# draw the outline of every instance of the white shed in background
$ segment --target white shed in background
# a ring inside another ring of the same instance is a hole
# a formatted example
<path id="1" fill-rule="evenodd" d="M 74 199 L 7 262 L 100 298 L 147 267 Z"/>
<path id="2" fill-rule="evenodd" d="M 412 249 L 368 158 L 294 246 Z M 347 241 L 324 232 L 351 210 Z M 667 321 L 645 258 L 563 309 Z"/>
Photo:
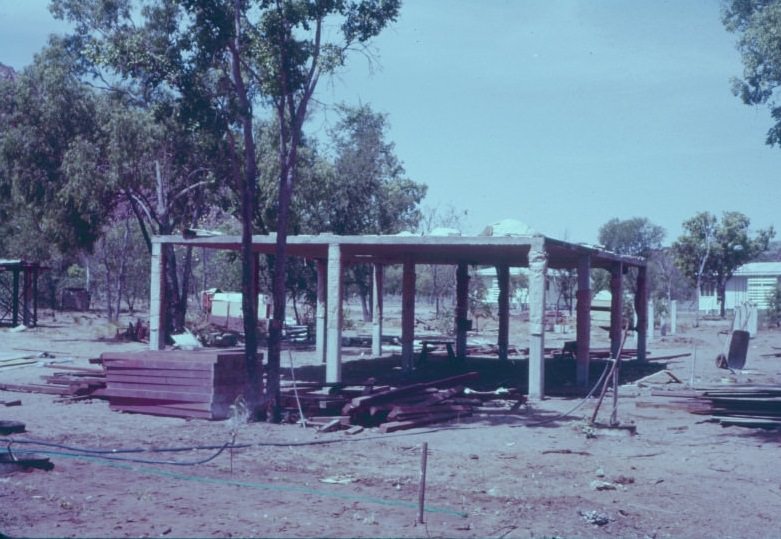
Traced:
<path id="1" fill-rule="evenodd" d="M 725 308 L 730 311 L 737 306 L 749 301 L 757 305 L 758 309 L 766 309 L 768 305 L 768 296 L 777 286 L 781 277 L 781 262 L 753 262 L 745 264 L 736 270 L 732 278 L 727 282 L 725 294 Z M 699 306 L 700 311 L 717 312 L 719 307 L 715 286 L 705 285 L 702 290 Z"/>

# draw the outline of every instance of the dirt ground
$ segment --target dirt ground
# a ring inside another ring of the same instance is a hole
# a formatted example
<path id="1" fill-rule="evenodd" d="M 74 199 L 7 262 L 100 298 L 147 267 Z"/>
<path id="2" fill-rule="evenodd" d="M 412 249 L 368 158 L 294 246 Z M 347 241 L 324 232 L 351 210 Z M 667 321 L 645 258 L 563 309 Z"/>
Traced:
<path id="1" fill-rule="evenodd" d="M 781 376 L 781 358 L 762 357 L 781 345 L 780 332 L 762 329 L 751 341 L 746 370 L 734 376 L 716 367 L 714 357 L 724 350 L 728 321 L 709 321 L 694 329 L 685 320 L 676 336 L 656 337 L 649 347 L 653 356 L 692 352 L 689 357 L 651 363 L 670 370 L 685 383 L 642 387 L 623 385 L 617 415 L 622 424 L 636 424 L 637 434 L 588 428 L 587 423 L 596 402 L 593 398 L 565 419 L 555 417 L 579 404 L 579 397 L 552 397 L 532 404 L 519 415 L 475 416 L 431 427 L 386 435 L 371 429 L 350 437 L 342 432 L 322 433 L 295 425 L 248 424 L 147 416 L 110 411 L 107 401 L 93 400 L 65 403 L 53 395 L 0 392 L 0 400 L 22 399 L 21 407 L 0 407 L 0 418 L 25 422 L 28 433 L 0 438 L 5 447 L 14 438 L 13 451 L 33 450 L 55 462 L 54 470 L 0 474 L 0 537 L 418 537 L 776 537 L 780 536 L 781 476 L 778 465 L 780 434 L 750 428 L 722 427 L 680 409 L 654 406 L 653 389 L 748 382 L 777 384 Z M 0 354 L 47 352 L 55 356 L 44 361 L 73 359 L 71 365 L 88 366 L 88 359 L 108 350 L 143 350 L 144 345 L 106 340 L 114 331 L 98 315 L 57 314 L 56 320 L 45 314 L 39 327 L 18 333 L 0 328 Z M 40 376 L 54 371 L 40 364 L 0 369 L 0 380 L 9 383 L 41 383 Z M 425 524 L 416 524 L 421 444 L 428 444 Z M 240 448 L 218 452 L 234 430 Z M 551 334 L 545 343 L 550 346 L 574 337 L 570 334 Z M 367 350 L 346 351 L 344 361 L 366 358 Z M 594 346 L 606 346 L 604 331 L 595 328 Z M 294 352 L 296 364 L 307 362 L 307 351 Z M 30 439 L 52 445 L 24 444 Z M 607 422 L 608 409 L 599 418 Z"/>

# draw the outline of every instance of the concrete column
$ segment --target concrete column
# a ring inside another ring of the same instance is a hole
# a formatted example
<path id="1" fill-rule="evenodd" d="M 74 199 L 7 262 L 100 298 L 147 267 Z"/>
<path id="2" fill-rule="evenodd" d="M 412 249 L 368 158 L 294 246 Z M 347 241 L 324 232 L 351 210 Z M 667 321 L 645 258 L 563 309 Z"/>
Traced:
<path id="1" fill-rule="evenodd" d="M 528 395 L 530 399 L 539 400 L 544 397 L 544 379 L 545 375 L 544 350 L 545 294 L 547 269 L 547 256 L 543 238 L 535 238 L 530 248 L 529 255 L 529 304 L 530 314 L 529 335 L 530 333 L 529 354 Z"/>
<path id="2" fill-rule="evenodd" d="M 614 358 L 617 355 L 622 342 L 623 322 L 623 265 L 619 262 L 615 262 L 611 269 L 611 279 L 610 283 L 611 291 L 611 307 L 610 328 L 611 354 Z"/>
<path id="3" fill-rule="evenodd" d="M 653 301 L 648 301 L 647 318 L 647 327 L 646 325 L 647 333 L 646 338 L 648 343 L 653 342 L 654 336 L 655 313 Z"/>
<path id="4" fill-rule="evenodd" d="M 637 356 L 640 361 L 645 361 L 647 357 L 648 314 L 647 268 L 645 267 L 638 268 L 637 285 L 637 290 L 635 298 L 635 305 L 637 316 Z"/>
<path id="5" fill-rule="evenodd" d="M 757 333 L 758 327 L 758 308 L 756 304 L 752 303 L 746 305 L 746 325 L 745 330 L 749 332 L 750 337 L 755 337 Z"/>
<path id="6" fill-rule="evenodd" d="M 509 267 L 504 265 L 496 268 L 499 287 L 498 306 L 499 325 L 498 330 L 498 348 L 500 360 L 507 360 L 508 356 L 509 330 Z"/>
<path id="7" fill-rule="evenodd" d="M 384 273 L 383 266 L 376 263 L 373 267 L 374 271 L 373 276 L 373 295 L 372 316 L 372 355 L 377 357 L 382 355 L 382 341 L 383 319 L 383 291 Z"/>
<path id="8" fill-rule="evenodd" d="M 327 280 L 327 293 L 326 306 L 327 310 L 326 321 L 326 383 L 332 383 L 341 382 L 341 343 L 342 321 L 342 268 L 341 249 L 339 244 L 330 244 L 328 251 Z"/>
<path id="9" fill-rule="evenodd" d="M 410 259 L 406 259 L 403 264 L 402 299 L 402 332 L 401 336 L 402 346 L 402 365 L 405 371 L 412 371 L 414 363 L 414 330 L 415 308 L 415 288 L 416 284 L 415 263 Z"/>
<path id="10" fill-rule="evenodd" d="M 467 354 L 466 352 L 468 313 L 468 296 L 469 282 L 468 265 L 465 263 L 459 263 L 456 270 L 456 302 L 455 319 L 456 341 L 456 357 L 460 360 L 464 360 Z"/>
<path id="11" fill-rule="evenodd" d="M 316 303 L 315 325 L 316 351 L 316 356 L 322 364 L 326 364 L 326 310 L 327 306 L 326 297 L 326 287 L 328 266 L 325 260 L 317 258 L 316 263 L 317 282 Z"/>
<path id="12" fill-rule="evenodd" d="M 165 262 L 166 264 L 163 246 L 157 242 L 153 242 L 152 245 L 150 279 L 150 287 L 149 348 L 152 350 L 160 350 L 165 347 L 164 336 L 165 321 L 164 320 L 165 307 L 164 302 L 165 302 L 163 281 Z"/>
<path id="13" fill-rule="evenodd" d="M 578 264 L 578 287 L 576 295 L 577 299 L 576 311 L 577 323 L 576 337 L 577 341 L 576 356 L 576 372 L 577 386 L 586 387 L 589 381 L 590 343 L 591 323 L 591 294 L 590 285 L 591 259 L 589 255 L 580 256 Z"/>
<path id="14" fill-rule="evenodd" d="M 677 300 L 671 300 L 670 305 L 670 322 L 669 335 L 675 335 L 677 331 Z"/>

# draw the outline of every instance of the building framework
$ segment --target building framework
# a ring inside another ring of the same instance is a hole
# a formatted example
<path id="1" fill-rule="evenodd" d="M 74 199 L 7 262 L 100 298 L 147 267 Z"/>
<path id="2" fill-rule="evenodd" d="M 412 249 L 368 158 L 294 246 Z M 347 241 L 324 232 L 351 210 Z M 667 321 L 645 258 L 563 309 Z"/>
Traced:
<path id="1" fill-rule="evenodd" d="M 499 334 L 498 345 L 500 358 L 506 359 L 509 339 L 509 267 L 529 267 L 529 398 L 538 400 L 544 396 L 544 358 L 546 277 L 548 269 L 577 269 L 578 280 L 577 303 L 577 382 L 583 386 L 588 383 L 591 317 L 590 273 L 592 268 L 603 268 L 611 273 L 610 339 L 612 352 L 617 354 L 622 338 L 622 277 L 628 267 L 638 268 L 637 290 L 635 300 L 637 316 L 637 355 L 640 360 L 646 360 L 648 298 L 646 262 L 643 258 L 620 255 L 591 246 L 570 243 L 538 235 L 497 237 L 489 236 L 344 236 L 325 234 L 306 236 L 289 236 L 287 242 L 287 255 L 316 261 L 318 277 L 316 321 L 316 350 L 326 365 L 326 382 L 340 382 L 342 378 L 341 343 L 344 268 L 353 264 L 373 264 L 372 354 L 381 356 L 383 268 L 388 265 L 403 265 L 402 287 L 401 354 L 403 367 L 411 369 L 413 364 L 416 265 L 449 265 L 456 266 L 455 353 L 458 358 L 466 357 L 468 318 L 468 265 L 496 266 L 500 290 L 498 301 Z M 163 333 L 165 310 L 162 281 L 164 274 L 166 245 L 196 247 L 239 251 L 241 244 L 240 236 L 217 236 L 200 237 L 154 236 L 151 264 L 150 349 L 161 349 L 164 345 Z M 253 250 L 257 255 L 275 253 L 276 235 L 253 235 Z"/>
<path id="2" fill-rule="evenodd" d="M 18 326 L 20 324 L 30 327 L 37 325 L 37 281 L 39 273 L 45 269 L 39 263 L 27 262 L 23 260 L 0 260 L 0 325 Z"/>

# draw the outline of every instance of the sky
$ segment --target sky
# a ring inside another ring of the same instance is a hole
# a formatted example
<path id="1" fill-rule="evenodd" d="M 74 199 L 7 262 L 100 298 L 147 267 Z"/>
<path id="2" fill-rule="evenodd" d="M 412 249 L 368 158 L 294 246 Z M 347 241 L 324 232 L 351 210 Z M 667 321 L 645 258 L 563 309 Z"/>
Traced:
<path id="1" fill-rule="evenodd" d="M 681 223 L 701 211 L 740 211 L 751 217 L 752 229 L 781 226 L 778 209 L 781 150 L 764 145 L 771 118 L 767 108 L 746 106 L 731 93 L 730 79 L 743 73 L 735 36 L 725 31 L 720 19 L 721 2 L 715 0 L 405 0 L 398 21 L 372 42 L 372 60 L 357 52 L 339 74 L 320 83 L 316 98 L 324 105 L 306 129 L 320 135 L 338 119 L 330 104 L 370 104 L 375 111 L 387 114 L 391 139 L 410 179 L 429 185 L 423 211 L 466 213 L 460 227 L 465 234 L 478 233 L 487 225 L 503 219 L 518 219 L 544 235 L 576 242 L 596 243 L 599 227 L 612 218 L 644 217 L 666 229 L 666 245 L 682 234 Z M 52 34 L 68 28 L 48 15 L 46 0 L 0 0 L 0 62 L 21 70 Z"/>

